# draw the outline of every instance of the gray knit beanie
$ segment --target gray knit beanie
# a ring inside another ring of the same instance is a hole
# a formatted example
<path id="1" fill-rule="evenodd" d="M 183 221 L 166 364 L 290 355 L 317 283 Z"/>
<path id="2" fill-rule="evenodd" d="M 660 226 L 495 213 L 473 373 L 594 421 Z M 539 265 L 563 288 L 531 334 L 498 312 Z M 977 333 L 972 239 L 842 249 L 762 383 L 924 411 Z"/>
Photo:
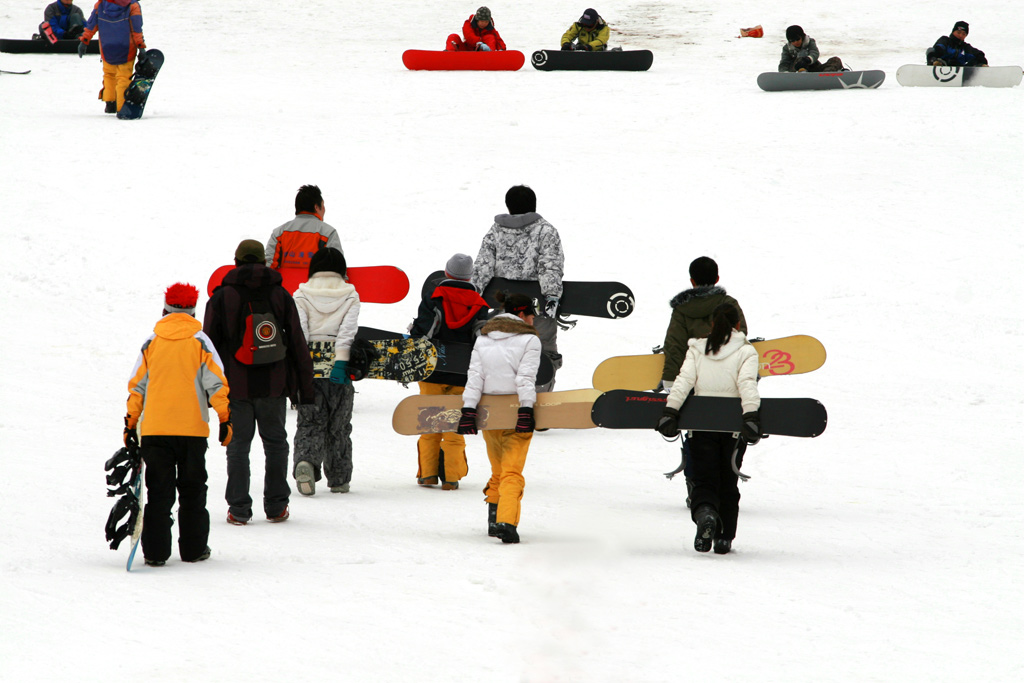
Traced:
<path id="1" fill-rule="evenodd" d="M 445 275 L 450 279 L 467 281 L 471 279 L 473 274 L 473 261 L 471 257 L 465 254 L 457 253 L 447 261 L 445 268 Z"/>

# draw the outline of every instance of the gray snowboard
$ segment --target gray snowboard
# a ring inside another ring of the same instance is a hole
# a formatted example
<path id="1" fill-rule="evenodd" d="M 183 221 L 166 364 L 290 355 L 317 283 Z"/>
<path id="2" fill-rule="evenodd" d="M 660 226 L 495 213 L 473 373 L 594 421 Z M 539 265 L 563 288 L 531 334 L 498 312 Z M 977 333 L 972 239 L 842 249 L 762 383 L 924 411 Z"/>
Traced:
<path id="1" fill-rule="evenodd" d="M 769 91 L 851 89 L 874 89 L 879 87 L 885 79 L 885 72 L 878 70 L 868 71 L 822 72 L 800 72 L 796 73 L 776 72 L 768 72 L 760 74 L 757 78 L 757 84 L 762 90 Z"/>
<path id="2" fill-rule="evenodd" d="M 1024 71 L 1018 66 L 982 67 L 950 67 L 919 65 L 904 65 L 897 70 L 896 77 L 900 85 L 916 87 L 952 87 L 973 86 L 996 87 L 1013 87 L 1021 84 Z"/>

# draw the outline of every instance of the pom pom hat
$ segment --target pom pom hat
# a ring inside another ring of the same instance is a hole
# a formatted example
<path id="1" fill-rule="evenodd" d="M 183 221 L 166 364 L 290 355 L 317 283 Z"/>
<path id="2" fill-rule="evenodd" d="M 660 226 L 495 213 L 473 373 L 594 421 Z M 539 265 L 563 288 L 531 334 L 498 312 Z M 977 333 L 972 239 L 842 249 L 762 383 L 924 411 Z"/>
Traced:
<path id="1" fill-rule="evenodd" d="M 193 285 L 186 283 L 176 283 L 167 288 L 165 295 L 164 311 L 168 314 L 173 313 L 183 313 L 194 316 L 199 294 L 198 289 Z"/>

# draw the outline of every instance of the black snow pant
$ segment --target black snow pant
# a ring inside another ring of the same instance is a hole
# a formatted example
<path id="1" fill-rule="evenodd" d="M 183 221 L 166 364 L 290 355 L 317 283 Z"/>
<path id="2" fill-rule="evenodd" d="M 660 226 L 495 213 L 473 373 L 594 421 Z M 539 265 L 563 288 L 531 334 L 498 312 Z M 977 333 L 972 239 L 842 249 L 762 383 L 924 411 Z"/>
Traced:
<path id="1" fill-rule="evenodd" d="M 715 537 L 731 540 L 735 538 L 738 515 L 740 495 L 738 487 L 738 475 L 732 470 L 732 455 L 738 442 L 730 433 L 693 431 L 690 437 L 690 457 L 693 488 L 691 495 L 691 517 L 696 521 L 695 514 L 702 505 L 709 505 L 715 509 L 720 519 L 720 526 Z"/>
<path id="2" fill-rule="evenodd" d="M 534 326 L 537 331 L 542 347 L 542 353 L 550 359 L 555 372 L 552 377 L 551 381 L 543 385 L 536 386 L 537 393 L 554 391 L 555 376 L 563 363 L 562 355 L 558 353 L 557 338 L 558 327 L 555 319 L 539 315 L 534 319 Z"/>
<path id="3" fill-rule="evenodd" d="M 171 553 L 172 508 L 178 491 L 179 555 L 183 561 L 194 561 L 206 550 L 209 535 L 210 519 L 206 506 L 207 474 L 205 463 L 207 439 L 202 437 L 184 436 L 144 436 L 141 441 L 141 452 L 145 467 L 146 499 L 141 540 L 144 557 L 152 561 L 167 561 Z"/>
<path id="4" fill-rule="evenodd" d="M 228 477 L 225 496 L 231 514 L 238 519 L 247 520 L 252 517 L 252 499 L 250 495 L 250 449 L 257 427 L 262 441 L 265 455 L 265 471 L 263 495 L 263 507 L 267 517 L 276 517 L 283 513 L 288 504 L 291 491 L 287 481 L 289 446 L 286 429 L 287 397 L 272 397 L 266 398 L 229 400 L 233 433 L 232 441 L 227 447 L 227 473 Z"/>
<path id="5" fill-rule="evenodd" d="M 352 428 L 351 422 L 355 392 L 352 384 L 338 384 L 322 378 L 313 380 L 314 404 L 299 405 L 294 454 L 294 464 L 305 461 L 313 465 L 316 481 L 321 480 L 321 467 L 326 475 L 328 486 L 338 486 L 350 483 L 353 469 L 351 432 Z"/>

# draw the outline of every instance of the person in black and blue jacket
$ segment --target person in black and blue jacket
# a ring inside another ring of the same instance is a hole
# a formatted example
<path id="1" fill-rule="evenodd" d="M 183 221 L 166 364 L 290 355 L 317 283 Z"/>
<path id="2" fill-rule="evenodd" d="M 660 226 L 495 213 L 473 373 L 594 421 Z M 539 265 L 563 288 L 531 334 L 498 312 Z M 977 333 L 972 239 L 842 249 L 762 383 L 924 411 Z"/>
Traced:
<path id="1" fill-rule="evenodd" d="M 48 23 L 57 39 L 74 39 L 79 37 L 84 30 L 86 21 L 82 9 L 74 5 L 72 0 L 56 0 L 44 9 L 44 23 Z M 40 33 L 44 32 L 40 24 Z"/>
<path id="2" fill-rule="evenodd" d="M 969 32 L 969 24 L 964 21 L 957 21 L 950 35 L 940 37 L 931 48 L 926 51 L 926 63 L 932 66 L 988 66 L 988 62 L 983 51 L 976 48 L 965 42 L 967 36 Z"/>

